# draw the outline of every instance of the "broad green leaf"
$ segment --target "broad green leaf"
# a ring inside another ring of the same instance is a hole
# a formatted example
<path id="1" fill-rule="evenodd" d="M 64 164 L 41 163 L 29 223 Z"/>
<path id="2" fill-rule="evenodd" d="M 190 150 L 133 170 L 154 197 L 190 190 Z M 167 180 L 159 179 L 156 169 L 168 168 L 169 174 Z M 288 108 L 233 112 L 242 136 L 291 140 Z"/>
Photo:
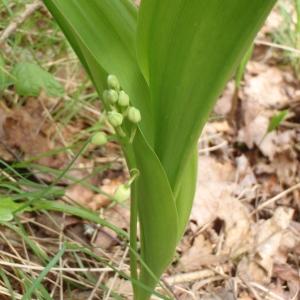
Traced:
<path id="1" fill-rule="evenodd" d="M 137 133 L 132 146 L 124 146 L 125 154 L 129 163 L 129 168 L 139 168 L 141 175 L 135 184 L 137 193 L 138 206 L 141 228 L 142 257 L 145 264 L 149 267 L 156 277 L 160 276 L 166 266 L 171 262 L 177 242 L 177 224 L 178 220 L 174 197 L 164 170 L 158 158 L 151 148 L 152 139 L 153 123 L 148 87 L 139 69 L 135 56 L 135 41 L 136 27 L 132 26 L 128 28 L 128 24 L 136 24 L 136 11 L 128 1 L 113 0 L 107 1 L 67 1 L 45 0 L 45 3 L 55 17 L 92 79 L 99 93 L 103 92 L 107 74 L 115 74 L 119 79 L 124 90 L 128 93 L 133 104 L 141 110 L 142 117 L 141 128 Z M 144 284 L 153 289 L 157 281 L 149 273 L 146 268 L 142 268 L 141 275 Z"/>
<path id="2" fill-rule="evenodd" d="M 24 96 L 38 96 L 43 89 L 49 96 L 62 96 L 64 92 L 62 85 L 55 79 L 53 75 L 49 73 L 37 65 L 32 63 L 23 62 L 15 65 L 13 69 L 12 74 L 14 78 L 16 90 L 19 95 Z"/>
<path id="3" fill-rule="evenodd" d="M 182 172 L 182 178 L 179 184 L 176 185 L 174 193 L 178 215 L 178 243 L 183 235 L 187 225 L 191 211 L 193 203 L 196 187 L 196 183 L 198 167 L 198 146 L 196 145 Z"/>
<path id="4" fill-rule="evenodd" d="M 150 87 L 156 128 L 155 133 L 155 145 L 154 149 L 166 171 L 173 189 L 181 179 L 183 168 L 218 96 L 259 29 L 276 0 L 188 0 L 142 0 L 139 16 L 137 48 L 139 61 L 145 77 Z"/>
<path id="5" fill-rule="evenodd" d="M 178 223 L 177 211 L 172 191 L 167 177 L 156 155 L 146 143 L 139 131 L 135 139 L 135 150 L 136 166 L 140 171 L 140 175 L 136 182 L 139 215 L 142 241 L 142 257 L 155 276 L 159 278 L 166 267 L 170 264 L 175 252 L 176 245 L 178 241 Z M 142 282 L 152 289 L 158 282 L 142 267 L 141 278 Z M 148 292 L 142 290 L 141 295 Z"/>

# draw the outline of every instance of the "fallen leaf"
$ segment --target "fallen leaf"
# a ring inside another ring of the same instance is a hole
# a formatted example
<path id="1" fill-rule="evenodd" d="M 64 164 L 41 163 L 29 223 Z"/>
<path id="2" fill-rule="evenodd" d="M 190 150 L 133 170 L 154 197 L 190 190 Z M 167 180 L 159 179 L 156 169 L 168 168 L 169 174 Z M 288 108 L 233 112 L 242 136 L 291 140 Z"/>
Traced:
<path id="1" fill-rule="evenodd" d="M 236 174 L 234 166 L 230 162 L 221 163 L 210 157 L 202 156 L 199 161 L 199 168 L 198 187 L 192 212 L 191 217 L 192 220 L 196 221 L 199 227 L 203 226 L 208 223 L 213 221 L 218 218 L 225 222 L 225 239 L 222 250 L 222 254 L 226 255 L 229 254 L 234 256 L 244 252 L 249 242 L 246 238 L 251 238 L 249 213 L 245 206 L 234 196 L 234 192 L 237 185 L 235 181 Z"/>
<path id="2" fill-rule="evenodd" d="M 128 207 L 123 205 L 117 205 L 104 211 L 104 218 L 117 227 L 124 230 L 129 230 L 130 216 L 130 211 Z M 117 233 L 109 228 L 102 228 L 99 230 L 93 245 L 96 248 L 108 249 L 119 242 Z"/>
<path id="3" fill-rule="evenodd" d="M 48 133 L 51 127 L 44 115 L 43 116 L 44 109 L 39 101 L 28 99 L 25 106 L 17 107 L 10 111 L 6 112 L 4 116 L 0 117 L 1 122 L 0 137 L 3 145 L 5 145 L 6 152 L 22 153 L 25 159 L 29 159 L 38 155 L 47 153 L 55 147 Z M 67 163 L 66 153 L 58 153 L 57 155 L 42 157 L 36 160 L 37 163 L 54 168 L 62 168 Z M 15 161 L 16 157 L 13 156 L 10 158 Z"/>
<path id="4" fill-rule="evenodd" d="M 85 207 L 89 207 L 90 209 L 90 202 L 91 202 L 94 195 L 94 193 L 89 189 L 79 184 L 74 184 L 76 185 L 71 185 L 66 189 L 65 196 L 71 199 L 76 202 Z"/>
<path id="5" fill-rule="evenodd" d="M 267 65 L 261 63 L 250 61 L 247 67 L 247 71 L 245 76 L 245 80 L 246 84 L 243 90 L 244 94 L 244 99 L 245 97 L 250 104 L 252 102 L 264 108 L 274 108 L 288 104 L 289 98 L 285 90 L 286 86 L 284 72 L 279 69 L 275 67 L 271 67 Z"/>
<path id="6" fill-rule="evenodd" d="M 278 277 L 283 280 L 289 282 L 293 281 L 294 282 L 299 284 L 300 280 L 299 270 L 297 270 L 291 267 L 290 265 L 286 264 L 275 264 L 274 267 L 273 272 L 273 276 Z"/>
<path id="7" fill-rule="evenodd" d="M 266 272 L 268 277 L 271 277 L 274 261 L 278 252 L 280 248 L 281 242 L 283 236 L 284 230 L 286 230 L 291 222 L 294 211 L 293 209 L 285 207 L 278 207 L 275 211 L 273 217 L 259 224 L 257 224 L 255 242 L 255 247 L 256 257 L 255 262 L 263 268 Z"/>
<path id="8" fill-rule="evenodd" d="M 218 100 L 214 108 L 214 112 L 219 115 L 224 116 L 230 112 L 231 111 L 232 103 L 233 96 L 235 88 L 235 84 L 234 81 L 230 81 L 227 85 L 223 93 L 219 99 Z"/>
<path id="9" fill-rule="evenodd" d="M 195 239 L 192 245 L 181 257 L 177 268 L 178 272 L 189 272 L 193 271 L 198 270 L 205 265 L 211 265 L 220 263 L 224 259 L 213 254 L 213 247 L 212 243 L 208 240 L 200 233 Z"/>

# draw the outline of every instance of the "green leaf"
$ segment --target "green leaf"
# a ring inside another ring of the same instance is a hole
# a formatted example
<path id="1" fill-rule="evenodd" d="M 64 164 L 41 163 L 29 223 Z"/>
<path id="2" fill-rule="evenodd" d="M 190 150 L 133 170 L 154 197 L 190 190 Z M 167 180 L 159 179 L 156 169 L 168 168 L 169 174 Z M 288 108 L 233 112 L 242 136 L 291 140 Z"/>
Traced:
<path id="1" fill-rule="evenodd" d="M 55 79 L 53 75 L 49 73 L 36 64 L 24 62 L 23 63 L 19 63 L 15 65 L 13 69 L 12 74 L 15 78 L 15 85 L 17 93 L 22 96 L 38 96 L 43 89 L 49 96 L 59 97 L 58 96 L 63 96 L 64 90 L 61 84 Z"/>
<path id="2" fill-rule="evenodd" d="M 18 203 L 14 201 L 10 198 L 1 198 L 0 196 L 0 222 L 7 222 L 12 220 L 13 218 L 13 212 L 24 204 L 21 203 Z"/>
<path id="3" fill-rule="evenodd" d="M 183 167 L 188 160 L 203 127 L 216 100 L 244 54 L 250 45 L 257 32 L 276 1 L 272 0 L 188 0 L 143 0 L 140 9 L 139 18 L 137 47 L 139 62 L 144 75 L 150 87 L 153 107 L 155 128 L 155 144 L 154 149 L 166 171 L 173 189 L 181 179 Z"/>
<path id="4" fill-rule="evenodd" d="M 193 203 L 195 193 L 196 189 L 196 185 L 198 166 L 198 146 L 195 147 L 182 173 L 182 178 L 179 184 L 176 185 L 174 193 L 176 202 L 176 206 L 178 214 L 178 243 L 183 236 L 190 215 Z"/>
<path id="5" fill-rule="evenodd" d="M 0 53 L 0 92 L 1 92 L 11 84 L 11 81 L 8 75 L 8 73 L 6 69 L 5 68 L 5 63 L 3 58 Z"/>
<path id="6" fill-rule="evenodd" d="M 138 132 L 135 138 L 135 151 L 136 165 L 140 172 L 140 176 L 136 179 L 136 184 L 138 204 L 142 242 L 142 257 L 145 263 L 151 270 L 158 279 L 165 269 L 171 262 L 174 255 L 176 246 L 178 239 L 178 220 L 177 211 L 173 194 L 168 179 L 160 162 L 156 155 L 146 143 L 140 132 Z M 141 269 L 141 281 L 149 287 L 154 288 L 157 282 L 145 268 Z M 140 299 L 149 294 L 146 290 L 141 290 Z"/>
<path id="7" fill-rule="evenodd" d="M 277 129 L 287 116 L 288 114 L 288 110 L 284 110 L 271 117 L 271 119 L 270 119 L 267 131 L 267 133 L 269 133 Z"/>

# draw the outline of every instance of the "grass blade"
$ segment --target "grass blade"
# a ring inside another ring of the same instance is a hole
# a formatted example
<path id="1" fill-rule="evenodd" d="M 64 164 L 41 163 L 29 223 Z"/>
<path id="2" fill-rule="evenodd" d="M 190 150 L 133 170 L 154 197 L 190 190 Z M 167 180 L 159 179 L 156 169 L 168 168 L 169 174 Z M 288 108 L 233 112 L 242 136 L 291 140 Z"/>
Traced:
<path id="1" fill-rule="evenodd" d="M 51 268 L 53 268 L 57 263 L 64 253 L 65 251 L 65 245 L 63 245 L 59 251 L 51 260 L 47 265 L 45 268 L 39 275 L 32 283 L 32 284 L 26 292 L 22 298 L 22 300 L 31 300 L 32 298 L 32 293 L 36 290 L 38 290 L 40 286 L 42 281 L 49 272 Z"/>

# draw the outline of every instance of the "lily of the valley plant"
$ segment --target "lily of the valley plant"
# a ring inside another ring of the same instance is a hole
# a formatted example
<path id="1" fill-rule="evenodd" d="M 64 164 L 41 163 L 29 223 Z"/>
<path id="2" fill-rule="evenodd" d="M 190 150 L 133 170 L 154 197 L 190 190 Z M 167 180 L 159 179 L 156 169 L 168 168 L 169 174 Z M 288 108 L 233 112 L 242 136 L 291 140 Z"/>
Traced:
<path id="1" fill-rule="evenodd" d="M 172 260 L 176 246 L 184 232 L 192 206 L 195 188 L 197 168 L 197 141 L 216 99 L 251 43 L 276 1 L 272 0 L 143 0 L 138 10 L 130 0 L 43 0 L 60 26 L 92 80 L 103 102 L 110 123 L 114 126 L 130 170 L 135 178 L 126 186 L 131 188 L 131 230 L 130 234 L 131 254 L 131 276 L 133 280 L 134 296 L 136 300 L 148 300 L 161 275 Z M 140 247 L 137 243 L 137 219 L 140 225 Z"/>

